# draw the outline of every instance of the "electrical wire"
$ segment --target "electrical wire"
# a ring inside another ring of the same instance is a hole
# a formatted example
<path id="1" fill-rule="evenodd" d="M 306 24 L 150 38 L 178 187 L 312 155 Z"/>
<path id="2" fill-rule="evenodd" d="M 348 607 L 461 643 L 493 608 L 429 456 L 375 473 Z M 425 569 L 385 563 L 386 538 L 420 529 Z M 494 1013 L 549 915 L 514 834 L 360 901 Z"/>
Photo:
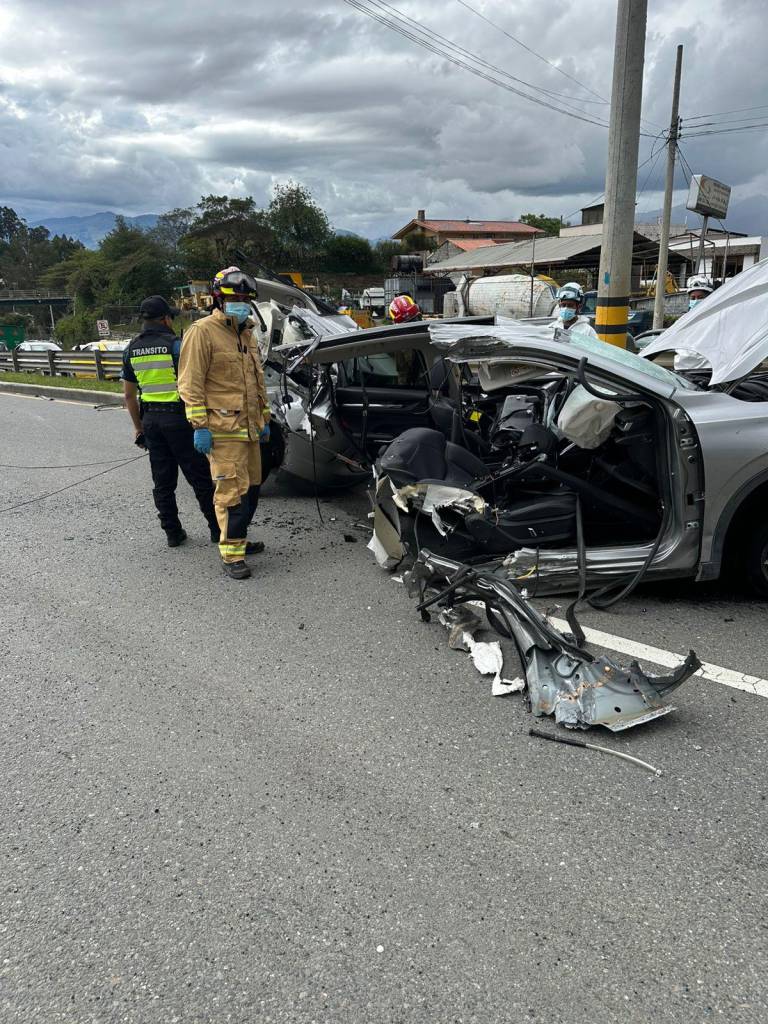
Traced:
<path id="1" fill-rule="evenodd" d="M 605 192 L 603 191 L 592 199 L 586 204 L 580 207 L 563 217 L 564 222 L 568 220 L 584 209 L 594 205 L 604 198 Z M 664 133 L 659 133 L 655 138 L 651 146 L 651 153 L 642 163 L 638 165 L 638 172 L 648 165 L 655 154 L 654 149 L 655 144 Z"/>
<path id="2" fill-rule="evenodd" d="M 768 104 L 742 108 L 736 108 L 728 111 L 712 112 L 690 115 L 687 119 L 698 119 L 708 117 L 713 117 L 735 113 L 741 113 L 753 110 L 761 110 L 768 109 Z"/>
<path id="3" fill-rule="evenodd" d="M 500 74 L 516 81 L 521 82 L 501 69 L 494 69 L 496 73 L 492 74 L 484 70 L 482 65 L 488 68 L 495 68 L 480 58 L 472 56 L 473 61 L 482 66 L 477 67 L 447 51 L 436 39 L 441 38 L 415 23 L 416 29 L 426 35 L 426 39 L 397 24 L 396 20 L 365 6 L 361 0 L 343 0 L 350 6 L 372 19 L 448 61 L 454 65 L 533 103 L 583 122 L 607 129 L 609 124 L 586 116 L 584 112 L 569 106 L 563 101 L 556 105 L 541 96 L 532 95 L 499 79 L 496 75 Z M 372 4 L 381 4 L 383 0 L 367 0 Z M 538 89 L 541 94 L 548 95 L 550 91 Z M 538 88 L 522 82 L 528 88 Z M 455 44 L 449 44 L 456 50 Z"/>
<path id="4" fill-rule="evenodd" d="M 445 46 L 470 60 L 506 77 L 529 89 L 536 90 L 553 98 L 572 102 L 576 100 L 580 102 L 595 102 L 588 100 L 582 100 L 569 94 L 560 93 L 525 81 L 489 62 L 461 46 L 454 44 L 451 40 L 407 15 L 389 3 L 385 0 L 365 0 L 370 4 L 383 11 L 385 17 L 391 17 L 405 25 L 409 29 L 417 32 L 432 40 L 436 40 L 438 45 Z"/>
<path id="5" fill-rule="evenodd" d="M 125 460 L 116 465 L 112 465 L 108 468 L 81 480 L 76 481 L 58 489 L 17 503 L 0 509 L 0 514 L 6 513 L 30 504 L 45 500 L 72 488 L 79 486 L 124 466 L 142 459 L 146 458 L 148 454 L 142 454 Z"/>
<path id="6" fill-rule="evenodd" d="M 121 464 L 127 461 L 125 456 L 119 459 L 107 460 L 85 463 L 58 465 L 38 465 L 34 466 L 14 464 L 0 464 L 0 468 L 6 468 L 28 470 L 55 470 L 81 468 L 87 468 L 96 466 Z"/>
<path id="7" fill-rule="evenodd" d="M 742 126 L 743 127 L 728 127 L 716 129 L 709 129 L 702 131 L 686 131 L 685 128 L 681 129 L 681 133 L 686 138 L 716 135 L 755 130 L 768 128 L 768 122 L 763 122 L 758 124 Z"/>
<path id="8" fill-rule="evenodd" d="M 583 100 L 580 102 L 597 102 L 607 104 L 608 100 L 557 65 L 543 56 L 506 30 L 494 22 L 464 0 L 456 0 L 461 5 L 528 52 L 568 79 L 581 87 L 597 99 L 592 101 Z"/>
<path id="9" fill-rule="evenodd" d="M 476 15 L 496 30 L 559 73 L 595 97 L 595 101 L 580 97 L 570 97 L 575 101 L 583 103 L 598 103 L 606 105 L 610 102 L 600 94 L 533 49 L 482 13 L 463 0 L 456 0 L 459 4 Z M 661 126 L 641 117 L 641 122 L 652 127 L 660 128 Z"/>

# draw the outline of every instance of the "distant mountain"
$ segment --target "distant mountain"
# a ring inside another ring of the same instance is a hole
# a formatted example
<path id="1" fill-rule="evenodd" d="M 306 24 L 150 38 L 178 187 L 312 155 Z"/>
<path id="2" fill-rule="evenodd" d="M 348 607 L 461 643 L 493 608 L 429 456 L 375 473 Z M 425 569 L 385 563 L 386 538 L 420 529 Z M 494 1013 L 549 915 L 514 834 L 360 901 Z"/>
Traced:
<path id="1" fill-rule="evenodd" d="M 100 242 L 114 227 L 117 215 L 110 211 L 106 211 L 86 216 L 56 217 L 35 221 L 31 226 L 44 226 L 50 231 L 51 235 L 66 235 L 80 241 L 88 248 L 97 248 Z M 126 222 L 130 225 L 146 229 L 154 227 L 158 219 L 158 214 L 145 214 L 134 217 L 125 217 Z"/>

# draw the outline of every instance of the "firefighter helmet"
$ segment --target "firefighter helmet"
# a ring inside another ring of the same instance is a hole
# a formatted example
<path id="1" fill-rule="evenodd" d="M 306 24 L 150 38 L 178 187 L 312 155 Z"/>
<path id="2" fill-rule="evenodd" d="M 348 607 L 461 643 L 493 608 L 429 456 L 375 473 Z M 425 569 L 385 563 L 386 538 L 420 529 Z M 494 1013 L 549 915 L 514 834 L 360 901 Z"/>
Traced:
<path id="1" fill-rule="evenodd" d="M 407 295 L 399 295 L 392 300 L 389 307 L 389 314 L 394 323 L 403 323 L 419 319 L 421 319 L 421 311 L 419 307 L 411 297 Z"/>
<path id="2" fill-rule="evenodd" d="M 247 300 L 257 299 L 257 285 L 253 277 L 244 273 L 236 266 L 231 266 L 220 271 L 215 275 L 211 288 L 211 292 L 215 300 L 221 301 L 225 298 L 236 297 Z"/>

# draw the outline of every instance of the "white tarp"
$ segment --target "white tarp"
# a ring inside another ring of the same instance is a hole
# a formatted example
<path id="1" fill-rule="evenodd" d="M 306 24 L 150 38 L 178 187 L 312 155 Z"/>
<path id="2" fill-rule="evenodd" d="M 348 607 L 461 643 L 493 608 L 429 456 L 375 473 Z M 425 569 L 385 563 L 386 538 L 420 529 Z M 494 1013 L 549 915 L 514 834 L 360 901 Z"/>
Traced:
<path id="1" fill-rule="evenodd" d="M 736 276 L 684 315 L 643 350 L 642 356 L 646 358 L 660 352 L 677 350 L 696 353 L 707 359 L 713 368 L 711 384 L 739 379 L 754 370 L 768 355 L 768 259 L 764 259 Z"/>

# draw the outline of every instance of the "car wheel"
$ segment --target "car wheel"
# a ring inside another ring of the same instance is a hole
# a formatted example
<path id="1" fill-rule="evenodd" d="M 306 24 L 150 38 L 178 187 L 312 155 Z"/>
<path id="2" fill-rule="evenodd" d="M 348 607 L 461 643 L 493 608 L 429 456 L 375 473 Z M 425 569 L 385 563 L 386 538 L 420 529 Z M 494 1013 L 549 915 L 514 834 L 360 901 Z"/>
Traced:
<path id="1" fill-rule="evenodd" d="M 752 527 L 751 535 L 745 546 L 745 570 L 751 589 L 763 597 L 768 597 L 768 523 L 763 523 Z"/>

